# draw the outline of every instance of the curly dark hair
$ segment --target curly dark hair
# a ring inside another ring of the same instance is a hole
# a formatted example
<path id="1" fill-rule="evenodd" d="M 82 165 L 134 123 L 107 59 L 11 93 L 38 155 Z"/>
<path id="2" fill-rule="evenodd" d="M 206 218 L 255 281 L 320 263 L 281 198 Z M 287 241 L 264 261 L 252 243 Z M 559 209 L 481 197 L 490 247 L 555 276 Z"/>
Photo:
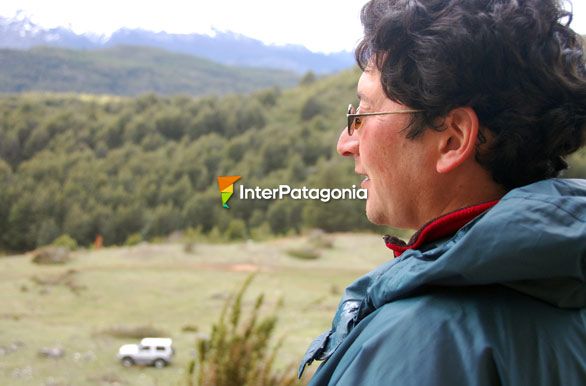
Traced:
<path id="1" fill-rule="evenodd" d="M 406 136 L 416 139 L 428 126 L 440 131 L 437 121 L 455 107 L 470 106 L 476 111 L 483 131 L 488 128 L 491 138 L 490 147 L 481 153 L 477 149 L 476 158 L 481 165 L 490 171 L 494 180 L 508 189 L 556 176 L 567 167 L 564 157 L 579 149 L 584 143 L 586 122 L 586 72 L 581 37 L 568 27 L 572 17 L 557 0 L 372 0 L 362 8 L 361 18 L 365 33 L 355 52 L 356 60 L 363 71 L 372 62 L 380 71 L 383 90 L 390 99 L 424 112 L 416 114 Z M 482 135 L 478 137 L 481 144 L 486 136 Z"/>

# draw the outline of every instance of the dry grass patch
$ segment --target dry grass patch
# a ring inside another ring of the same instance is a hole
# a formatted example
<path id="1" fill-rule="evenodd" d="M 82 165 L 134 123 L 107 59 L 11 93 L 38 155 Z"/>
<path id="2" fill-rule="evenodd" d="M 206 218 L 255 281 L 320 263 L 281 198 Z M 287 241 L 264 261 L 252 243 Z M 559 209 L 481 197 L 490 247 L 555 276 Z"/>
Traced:
<path id="1" fill-rule="evenodd" d="M 70 269 L 66 271 L 55 275 L 46 275 L 41 277 L 36 275 L 31 277 L 31 281 L 36 284 L 43 287 L 52 286 L 64 286 L 72 291 L 73 293 L 78 294 L 83 290 L 87 288 L 83 285 L 79 284 L 77 278 L 78 270 Z"/>

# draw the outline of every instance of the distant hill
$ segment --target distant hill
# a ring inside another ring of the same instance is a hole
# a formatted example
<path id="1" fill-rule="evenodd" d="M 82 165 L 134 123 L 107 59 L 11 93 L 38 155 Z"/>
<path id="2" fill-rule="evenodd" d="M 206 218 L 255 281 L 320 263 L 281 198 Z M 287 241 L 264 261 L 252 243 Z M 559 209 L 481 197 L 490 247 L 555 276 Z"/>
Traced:
<path id="1" fill-rule="evenodd" d="M 206 58 L 213 61 L 228 65 L 277 68 L 302 73 L 310 71 L 320 74 L 331 73 L 351 67 L 354 63 L 351 52 L 342 52 L 330 54 L 314 53 L 304 47 L 295 45 L 279 46 L 266 45 L 260 41 L 233 32 L 218 32 L 213 36 L 201 34 L 171 34 L 164 32 L 155 32 L 136 29 L 120 29 L 108 38 L 93 35 L 77 34 L 66 28 L 45 29 L 33 23 L 23 15 L 13 18 L 0 17 L 0 48 L 27 49 L 40 45 L 76 49 L 94 49 L 125 45 L 143 46 L 163 48 L 170 51 Z"/>
<path id="2" fill-rule="evenodd" d="M 9 93 L 30 91 L 73 92 L 121 95 L 136 95 L 149 92 L 165 95 L 179 94 L 202 95 L 237 93 L 244 93 L 273 86 L 287 87 L 297 83 L 298 75 L 292 72 L 269 69 L 243 68 L 223 65 L 207 60 L 183 54 L 178 54 L 155 48 L 128 46 L 86 51 L 80 51 L 51 47 L 36 47 L 29 50 L 0 49 L 0 92 Z"/>

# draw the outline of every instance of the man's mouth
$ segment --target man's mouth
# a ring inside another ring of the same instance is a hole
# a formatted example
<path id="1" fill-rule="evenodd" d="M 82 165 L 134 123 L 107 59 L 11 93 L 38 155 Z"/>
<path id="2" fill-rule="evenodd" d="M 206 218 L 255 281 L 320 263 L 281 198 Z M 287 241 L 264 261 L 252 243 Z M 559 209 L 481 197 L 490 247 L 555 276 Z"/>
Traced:
<path id="1" fill-rule="evenodd" d="M 360 188 L 366 189 L 369 184 L 369 182 L 370 180 L 368 176 L 364 176 L 364 178 L 361 182 L 360 186 L 362 187 Z"/>
<path id="2" fill-rule="evenodd" d="M 361 185 L 362 188 L 364 188 L 366 183 L 368 183 L 370 180 L 369 176 L 367 174 L 356 171 L 362 178 Z"/>
<path id="3" fill-rule="evenodd" d="M 368 175 L 364 172 L 360 171 L 362 170 L 355 169 L 354 172 L 362 177 L 362 179 L 361 183 L 364 183 L 369 181 L 370 179 Z"/>

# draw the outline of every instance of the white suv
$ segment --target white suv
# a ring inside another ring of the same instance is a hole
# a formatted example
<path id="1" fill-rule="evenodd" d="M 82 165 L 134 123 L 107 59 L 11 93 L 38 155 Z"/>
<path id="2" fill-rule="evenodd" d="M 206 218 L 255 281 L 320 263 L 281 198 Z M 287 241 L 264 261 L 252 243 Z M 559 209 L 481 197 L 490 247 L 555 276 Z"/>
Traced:
<path id="1" fill-rule="evenodd" d="M 174 354 L 174 350 L 172 346 L 172 339 L 168 338 L 145 338 L 141 340 L 140 344 L 128 344 L 121 346 L 118 352 L 117 357 L 125 367 L 130 367 L 136 364 L 139 365 L 153 365 L 158 368 L 163 368 L 169 364 Z"/>

